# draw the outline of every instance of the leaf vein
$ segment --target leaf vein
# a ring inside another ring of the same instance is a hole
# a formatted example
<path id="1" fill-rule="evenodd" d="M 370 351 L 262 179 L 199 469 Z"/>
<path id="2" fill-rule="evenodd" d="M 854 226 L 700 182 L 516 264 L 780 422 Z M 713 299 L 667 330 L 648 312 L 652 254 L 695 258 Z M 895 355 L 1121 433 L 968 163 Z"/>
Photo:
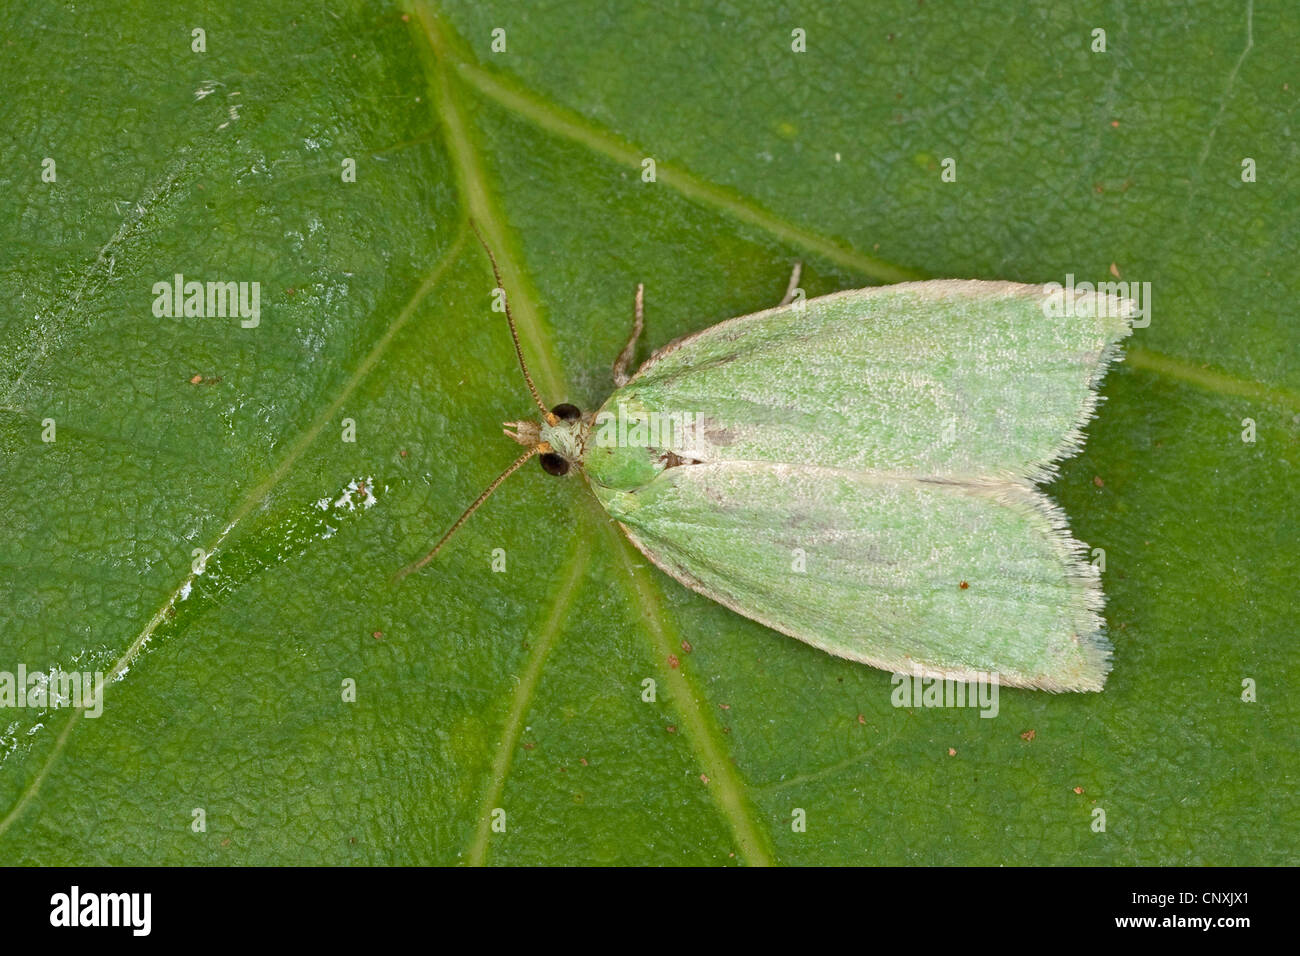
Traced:
<path id="1" fill-rule="evenodd" d="M 394 337 L 407 323 L 415 310 L 456 259 L 465 242 L 467 233 L 463 228 L 456 239 L 345 383 L 339 395 L 298 438 L 274 470 L 245 497 L 207 551 L 210 558 L 234 529 L 272 490 L 302 455 L 373 368 Z M 105 676 L 104 688 L 123 677 L 175 603 L 186 585 L 192 584 L 196 575 L 192 572 L 171 593 Z M 46 777 L 58 759 L 84 708 L 77 708 L 71 713 L 45 763 L 0 823 L 0 839 L 39 791 Z"/>

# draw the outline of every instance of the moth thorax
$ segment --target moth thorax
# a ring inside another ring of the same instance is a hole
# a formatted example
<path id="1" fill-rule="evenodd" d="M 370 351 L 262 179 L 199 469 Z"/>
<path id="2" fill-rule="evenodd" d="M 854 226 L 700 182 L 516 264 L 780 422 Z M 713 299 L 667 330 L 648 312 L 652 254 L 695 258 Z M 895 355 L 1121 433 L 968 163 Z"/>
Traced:
<path id="1" fill-rule="evenodd" d="M 589 425 L 581 419 L 567 421 L 560 419 L 553 425 L 543 422 L 540 427 L 539 440 L 549 444 L 553 452 L 570 461 L 579 462 L 584 458 Z"/>

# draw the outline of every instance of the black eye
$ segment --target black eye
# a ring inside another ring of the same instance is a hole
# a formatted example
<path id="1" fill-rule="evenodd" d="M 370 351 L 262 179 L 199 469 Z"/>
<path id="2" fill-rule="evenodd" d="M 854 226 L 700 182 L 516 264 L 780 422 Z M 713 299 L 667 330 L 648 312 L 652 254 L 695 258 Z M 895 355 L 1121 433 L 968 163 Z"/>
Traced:
<path id="1" fill-rule="evenodd" d="M 544 453 L 540 455 L 540 462 L 543 470 L 549 474 L 556 476 L 563 476 L 567 474 L 569 470 L 569 462 L 560 455 L 552 453 Z"/>
<path id="2" fill-rule="evenodd" d="M 581 416 L 581 412 L 579 408 L 571 404 L 565 403 L 556 406 L 551 410 L 554 415 L 560 419 L 569 422 L 577 421 Z"/>

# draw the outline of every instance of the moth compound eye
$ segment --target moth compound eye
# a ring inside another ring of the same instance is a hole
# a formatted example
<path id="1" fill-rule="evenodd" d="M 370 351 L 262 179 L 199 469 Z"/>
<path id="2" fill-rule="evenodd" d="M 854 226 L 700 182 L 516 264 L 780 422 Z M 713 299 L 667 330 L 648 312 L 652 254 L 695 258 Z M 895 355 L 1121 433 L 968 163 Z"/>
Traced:
<path id="1" fill-rule="evenodd" d="M 560 455 L 553 453 L 542 453 L 540 457 L 541 466 L 546 473 L 556 476 L 563 476 L 568 473 L 570 466 L 568 461 Z"/>
<path id="2" fill-rule="evenodd" d="M 560 419 L 567 422 L 573 422 L 579 420 L 581 416 L 581 412 L 579 408 L 569 403 L 563 403 L 556 406 L 551 410 L 554 415 Z"/>

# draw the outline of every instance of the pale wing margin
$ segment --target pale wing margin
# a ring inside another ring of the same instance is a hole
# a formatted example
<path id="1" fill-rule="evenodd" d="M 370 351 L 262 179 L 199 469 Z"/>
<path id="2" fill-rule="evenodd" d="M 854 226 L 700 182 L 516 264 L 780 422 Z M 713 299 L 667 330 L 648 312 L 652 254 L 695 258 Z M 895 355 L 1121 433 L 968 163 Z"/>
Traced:
<path id="1" fill-rule="evenodd" d="M 956 484 L 822 468 L 751 462 L 730 462 L 673 467 L 642 488 L 627 493 L 594 486 L 601 501 L 653 563 L 683 584 L 745 616 L 830 653 L 895 672 L 959 680 L 991 678 L 1002 684 L 1056 691 L 1099 691 L 1110 668 L 1110 648 L 1099 612 L 1103 601 L 1097 570 L 1083 558 L 1083 546 L 1069 536 L 1061 510 L 1029 484 L 1010 482 Z"/>

